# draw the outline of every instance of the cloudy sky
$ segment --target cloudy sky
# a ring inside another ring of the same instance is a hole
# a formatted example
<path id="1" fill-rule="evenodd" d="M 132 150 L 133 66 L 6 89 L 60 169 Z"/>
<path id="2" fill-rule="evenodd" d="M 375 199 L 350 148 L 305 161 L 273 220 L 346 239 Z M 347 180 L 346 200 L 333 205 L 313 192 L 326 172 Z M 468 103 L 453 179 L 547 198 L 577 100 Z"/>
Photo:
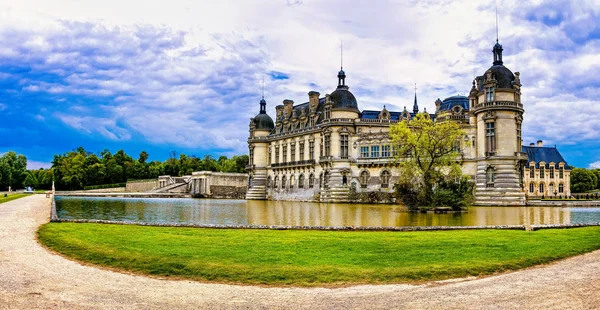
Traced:
<path id="1" fill-rule="evenodd" d="M 358 100 L 360 109 L 381 109 L 385 104 L 389 110 L 410 109 L 416 82 L 420 107 L 433 112 L 435 99 L 468 92 L 474 75 L 482 75 L 492 62 L 491 50 L 496 38 L 494 1 L 408 0 L 387 1 L 309 0 L 222 1 L 180 0 L 161 1 L 107 0 L 99 1 L 71 0 L 0 0 L 0 153 L 12 150 L 27 155 L 31 168 L 48 165 L 54 155 L 82 146 L 93 153 L 107 148 L 114 152 L 121 148 L 135 157 L 144 149 L 150 154 L 150 159 L 163 160 L 173 151 L 190 155 L 231 155 L 247 153 L 248 120 L 258 112 L 263 76 L 268 113 L 274 115 L 274 106 L 289 98 L 300 104 L 308 100 L 308 91 L 317 90 L 323 95 L 335 89 L 340 62 L 340 41 L 344 42 L 344 65 L 348 84 Z M 570 164 L 581 167 L 600 166 L 600 0 L 556 1 L 498 1 L 500 43 L 504 46 L 504 64 L 512 70 L 521 72 L 524 108 L 524 140 L 526 144 L 542 139 L 546 146 L 556 145 Z"/>

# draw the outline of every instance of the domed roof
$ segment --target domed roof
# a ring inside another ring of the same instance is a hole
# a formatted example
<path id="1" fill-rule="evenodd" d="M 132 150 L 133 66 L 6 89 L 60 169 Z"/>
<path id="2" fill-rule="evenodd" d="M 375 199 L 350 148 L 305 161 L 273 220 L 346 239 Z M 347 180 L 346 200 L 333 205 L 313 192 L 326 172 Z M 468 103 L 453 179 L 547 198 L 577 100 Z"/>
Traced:
<path id="1" fill-rule="evenodd" d="M 343 85 L 339 85 L 334 92 L 330 94 L 330 99 L 333 103 L 332 109 L 342 109 L 355 111 L 359 113 L 361 112 L 358 109 L 357 101 L 354 95 L 349 91 L 347 86 Z"/>
<path id="2" fill-rule="evenodd" d="M 469 108 L 469 101 L 467 97 L 463 96 L 452 96 L 443 100 L 440 107 L 439 111 L 448 111 L 453 109 L 454 107 L 459 106 L 464 110 L 468 110 Z"/>
<path id="3" fill-rule="evenodd" d="M 497 83 L 497 88 L 512 88 L 513 86 L 513 82 L 515 78 L 514 74 L 507 68 L 503 65 L 501 64 L 499 65 L 494 65 L 488 69 L 492 72 L 494 78 L 496 79 Z"/>
<path id="4" fill-rule="evenodd" d="M 270 131 L 274 129 L 274 123 L 272 119 L 268 114 L 264 113 L 260 113 L 255 117 L 254 118 L 255 130 L 268 130 Z"/>

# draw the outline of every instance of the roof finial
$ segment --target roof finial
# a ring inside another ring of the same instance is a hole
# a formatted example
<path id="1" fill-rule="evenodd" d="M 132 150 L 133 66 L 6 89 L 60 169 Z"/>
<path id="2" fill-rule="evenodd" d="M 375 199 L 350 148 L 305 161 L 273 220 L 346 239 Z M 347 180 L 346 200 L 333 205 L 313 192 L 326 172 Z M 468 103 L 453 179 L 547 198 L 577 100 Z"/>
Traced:
<path id="1" fill-rule="evenodd" d="M 415 88 L 414 86 L 415 93 L 413 109 L 413 111 L 415 114 L 419 112 L 419 110 L 417 102 L 417 87 L 415 82 Z"/>
<path id="2" fill-rule="evenodd" d="M 498 27 L 498 11 L 497 0 L 495 2 L 496 19 L 496 27 L 497 43 L 499 42 Z"/>
<path id="3" fill-rule="evenodd" d="M 343 40 L 341 41 L 340 52 L 340 68 L 343 69 Z"/>

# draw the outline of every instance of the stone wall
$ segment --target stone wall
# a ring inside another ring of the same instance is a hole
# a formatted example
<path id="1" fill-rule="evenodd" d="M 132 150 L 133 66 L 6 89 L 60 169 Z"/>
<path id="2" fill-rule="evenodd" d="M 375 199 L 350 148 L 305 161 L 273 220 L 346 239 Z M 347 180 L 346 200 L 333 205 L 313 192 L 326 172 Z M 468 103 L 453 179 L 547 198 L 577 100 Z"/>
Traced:
<path id="1" fill-rule="evenodd" d="M 248 174 L 242 173 L 228 173 L 216 172 L 203 171 L 199 172 L 193 172 L 189 184 L 190 193 L 195 196 L 209 198 L 235 198 L 244 199 L 247 191 L 249 178 Z"/>
<path id="2" fill-rule="evenodd" d="M 154 179 L 152 180 L 128 181 L 126 185 L 126 191 L 129 192 L 145 192 L 154 189 L 158 187 L 158 180 Z"/>

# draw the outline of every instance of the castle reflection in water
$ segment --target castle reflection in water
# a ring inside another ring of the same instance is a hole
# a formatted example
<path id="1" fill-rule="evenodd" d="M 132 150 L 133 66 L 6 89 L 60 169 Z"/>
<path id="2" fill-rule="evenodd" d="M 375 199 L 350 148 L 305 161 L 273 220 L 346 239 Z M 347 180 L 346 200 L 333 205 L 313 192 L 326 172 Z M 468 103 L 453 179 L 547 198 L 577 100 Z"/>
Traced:
<path id="1" fill-rule="evenodd" d="M 226 225 L 270 225 L 293 226 L 344 226 L 369 227 L 430 226 L 479 226 L 502 225 L 544 224 L 600 223 L 600 208 L 523 207 L 472 207 L 465 213 L 434 214 L 410 213 L 400 206 L 392 205 L 316 203 L 302 202 L 193 199 L 156 199 L 56 197 L 58 216 L 62 218 L 93 219 L 142 222 L 207 224 Z"/>

